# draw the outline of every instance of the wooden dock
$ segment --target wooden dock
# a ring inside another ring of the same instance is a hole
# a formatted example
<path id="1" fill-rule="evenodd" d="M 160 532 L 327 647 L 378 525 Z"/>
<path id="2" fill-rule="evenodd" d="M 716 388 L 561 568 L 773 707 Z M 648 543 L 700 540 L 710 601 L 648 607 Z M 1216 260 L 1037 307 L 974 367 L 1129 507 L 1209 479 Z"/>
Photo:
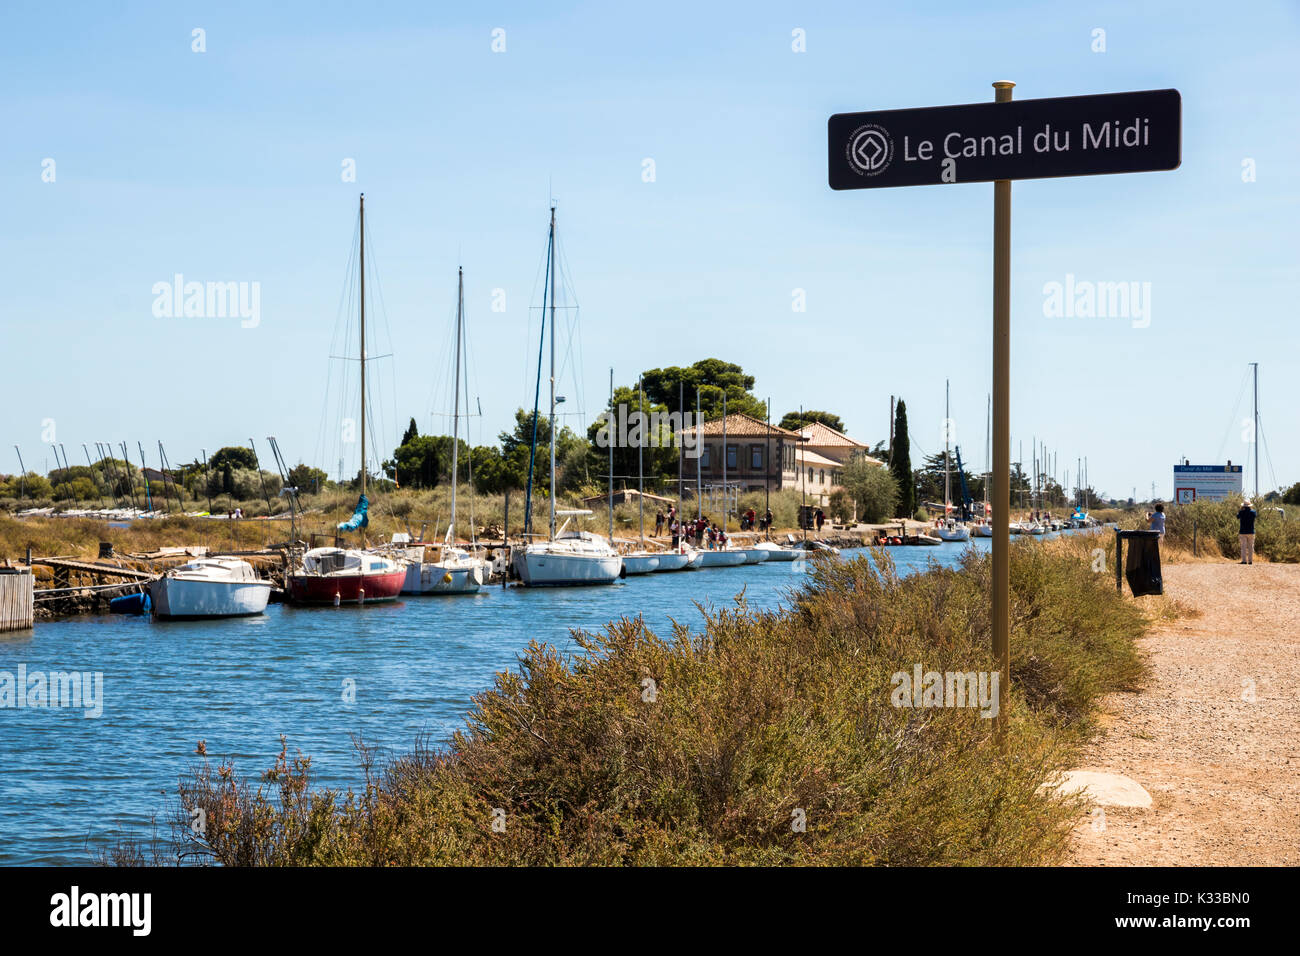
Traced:
<path id="1" fill-rule="evenodd" d="M 30 568 L 0 568 L 0 632 L 31 629 L 33 625 L 33 608 L 34 580 Z"/>

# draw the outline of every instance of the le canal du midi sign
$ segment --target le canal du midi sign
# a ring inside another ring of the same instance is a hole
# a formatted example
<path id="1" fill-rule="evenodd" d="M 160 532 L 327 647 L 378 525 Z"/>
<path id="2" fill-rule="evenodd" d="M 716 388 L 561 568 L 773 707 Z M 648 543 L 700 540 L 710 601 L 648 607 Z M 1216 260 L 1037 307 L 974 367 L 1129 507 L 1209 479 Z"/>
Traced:
<path id="1" fill-rule="evenodd" d="M 828 120 L 829 186 L 839 190 L 1172 170 L 1180 165 L 1181 127 L 1181 98 L 1177 89 L 908 109 L 834 114 Z"/>

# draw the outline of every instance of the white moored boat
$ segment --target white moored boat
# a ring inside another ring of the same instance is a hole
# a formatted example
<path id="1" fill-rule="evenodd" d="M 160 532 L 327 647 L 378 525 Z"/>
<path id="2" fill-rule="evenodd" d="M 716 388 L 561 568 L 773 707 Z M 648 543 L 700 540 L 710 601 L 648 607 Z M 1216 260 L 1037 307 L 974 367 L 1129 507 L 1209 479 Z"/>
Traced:
<path id="1" fill-rule="evenodd" d="M 490 578 L 490 567 L 485 559 L 454 544 L 457 515 L 457 491 L 459 480 L 459 436 L 461 365 L 465 334 L 464 326 L 463 269 L 458 269 L 458 298 L 455 333 L 456 341 L 453 397 L 453 432 L 451 482 L 451 519 L 441 551 L 436 560 L 427 561 L 424 545 L 410 546 L 410 535 L 405 533 L 394 534 L 393 545 L 408 545 L 400 553 L 408 563 L 401 593 L 415 595 L 449 595 L 477 593 Z M 471 538 L 473 525 L 473 500 L 471 496 Z"/>
<path id="2" fill-rule="evenodd" d="M 744 564 L 753 564 L 760 563 L 769 559 L 770 553 L 765 549 L 755 546 L 753 547 L 746 547 L 729 549 L 744 555 Z"/>
<path id="3" fill-rule="evenodd" d="M 934 529 L 934 536 L 943 541 L 954 542 L 961 542 L 969 540 L 970 532 L 968 528 L 952 519 L 949 519 Z"/>
<path id="4" fill-rule="evenodd" d="M 611 584 L 623 575 L 623 559 L 602 536 L 586 531 L 569 531 L 561 530 L 553 540 L 531 544 L 516 550 L 513 556 L 512 565 L 516 574 L 523 583 L 530 586 L 565 586 Z"/>
<path id="5" fill-rule="evenodd" d="M 488 581 L 490 570 L 486 561 L 458 547 L 444 547 L 436 561 L 425 561 L 425 550 L 423 546 L 405 548 L 401 553 L 407 559 L 406 574 L 400 593 L 410 595 L 433 594 L 474 594 Z"/>
<path id="6" fill-rule="evenodd" d="M 805 553 L 802 549 L 791 547 L 784 547 L 773 542 L 761 542 L 754 547 L 767 553 L 767 561 L 793 561 Z"/>
<path id="7" fill-rule="evenodd" d="M 698 567 L 703 568 L 738 566 L 747 562 L 745 552 L 738 550 L 702 550 L 696 553 L 700 556 Z"/>
<path id="8" fill-rule="evenodd" d="M 243 616 L 262 614 L 267 606 L 272 586 L 271 582 L 259 579 L 249 563 L 241 560 L 216 558 L 202 558 L 173 569 L 150 583 L 149 589 L 155 615 L 161 618 L 195 618 Z"/>
<path id="9" fill-rule="evenodd" d="M 659 562 L 656 571 L 661 572 L 684 570 L 688 567 L 692 557 L 691 553 L 686 550 L 660 552 L 657 556 Z"/>
<path id="10" fill-rule="evenodd" d="M 659 569 L 660 565 L 660 555 L 644 552 L 622 554 L 623 565 L 628 575 L 637 575 L 650 573 Z"/>

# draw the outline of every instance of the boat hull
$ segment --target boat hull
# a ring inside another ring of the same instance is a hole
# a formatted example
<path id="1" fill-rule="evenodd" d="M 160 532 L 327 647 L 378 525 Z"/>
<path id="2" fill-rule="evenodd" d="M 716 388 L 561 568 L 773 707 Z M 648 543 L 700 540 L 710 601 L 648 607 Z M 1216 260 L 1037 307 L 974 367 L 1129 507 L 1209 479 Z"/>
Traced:
<path id="1" fill-rule="evenodd" d="M 660 557 L 656 555 L 630 555 L 624 554 L 622 558 L 624 567 L 628 575 L 638 575 L 652 573 L 660 568 Z"/>
<path id="2" fill-rule="evenodd" d="M 745 563 L 745 556 L 743 552 L 736 550 L 706 550 L 698 552 L 701 557 L 698 568 L 732 567 Z"/>
<path id="3" fill-rule="evenodd" d="M 265 612 L 272 586 L 268 581 L 203 581 L 164 577 L 150 583 L 150 595 L 156 617 L 166 619 L 235 617 L 259 615 Z"/>
<path id="4" fill-rule="evenodd" d="M 758 550 L 762 550 L 767 554 L 766 561 L 793 561 L 803 555 L 802 549 L 777 547 L 771 547 L 767 548 L 759 547 Z"/>
<path id="5" fill-rule="evenodd" d="M 762 563 L 770 558 L 769 552 L 764 549 L 756 548 L 744 548 L 742 549 L 734 549 L 739 553 L 744 554 L 744 564 L 753 564 Z"/>
<path id="6" fill-rule="evenodd" d="M 526 550 L 516 553 L 512 565 L 521 582 L 528 586 L 581 586 L 611 584 L 621 578 L 623 570 L 623 558 L 618 555 L 601 555 L 567 554 L 543 551 Z"/>
<path id="7" fill-rule="evenodd" d="M 960 542 L 969 540 L 970 534 L 968 530 L 963 528 L 953 530 L 947 529 L 936 529 L 933 535 L 944 541 L 953 542 Z"/>
<path id="8" fill-rule="evenodd" d="M 477 593 L 486 581 L 488 572 L 482 564 L 461 564 L 445 565 L 434 562 L 417 562 L 407 566 L 400 593 L 407 595 L 449 595 Z"/>
<path id="9" fill-rule="evenodd" d="M 692 557 L 691 553 L 673 552 L 665 552 L 657 556 L 659 561 L 656 571 L 661 572 L 679 571 L 688 568 Z"/>
<path id="10" fill-rule="evenodd" d="M 405 569 L 399 568 L 390 572 L 350 574 L 295 574 L 289 578 L 289 594 L 293 603 L 313 605 L 354 604 L 393 600 L 400 594 L 406 577 Z"/>

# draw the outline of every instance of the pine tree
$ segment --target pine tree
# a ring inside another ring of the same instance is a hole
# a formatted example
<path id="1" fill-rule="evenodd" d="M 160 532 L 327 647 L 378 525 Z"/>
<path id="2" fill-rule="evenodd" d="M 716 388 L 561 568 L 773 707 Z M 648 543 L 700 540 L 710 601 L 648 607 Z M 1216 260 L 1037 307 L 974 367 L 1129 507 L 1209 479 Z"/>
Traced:
<path id="1" fill-rule="evenodd" d="M 401 445 L 406 445 L 419 435 L 415 418 L 413 416 L 401 440 Z"/>
<path id="2" fill-rule="evenodd" d="M 893 445 L 890 468 L 898 485 L 899 495 L 896 517 L 909 518 L 914 515 L 916 508 L 916 489 L 910 461 L 910 446 L 905 402 L 899 398 L 896 408 Z"/>

